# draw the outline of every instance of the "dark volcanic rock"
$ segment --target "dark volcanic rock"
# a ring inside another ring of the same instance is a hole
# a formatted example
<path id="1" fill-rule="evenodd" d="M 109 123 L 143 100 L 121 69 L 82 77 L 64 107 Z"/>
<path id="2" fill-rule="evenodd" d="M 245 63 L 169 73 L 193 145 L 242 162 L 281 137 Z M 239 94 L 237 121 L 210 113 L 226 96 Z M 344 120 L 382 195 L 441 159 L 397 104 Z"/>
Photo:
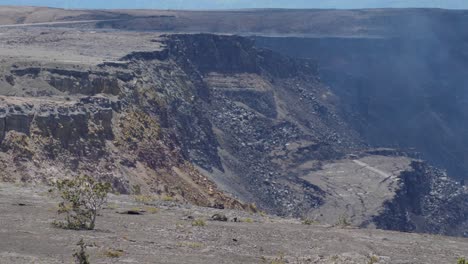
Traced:
<path id="1" fill-rule="evenodd" d="M 166 36 L 164 51 L 152 53 L 134 53 L 122 59 L 126 60 L 151 62 L 160 60 L 175 63 L 189 78 L 193 84 L 195 100 L 186 105 L 182 102 L 169 104 L 169 126 L 176 126 L 176 135 L 186 154 L 194 163 L 211 172 L 212 177 L 226 189 L 246 200 L 255 202 L 262 208 L 278 214 L 299 216 L 322 205 L 325 194 L 320 188 L 300 178 L 307 170 L 297 169 L 310 163 L 341 158 L 357 149 L 366 149 L 353 124 L 349 124 L 347 108 L 342 107 L 340 99 L 330 90 L 322 85 L 318 77 L 317 67 L 311 62 L 291 59 L 270 51 L 256 48 L 252 42 L 239 37 L 217 36 L 201 34 Z M 441 184 L 438 179 L 442 176 L 430 170 L 422 172 L 415 168 L 415 175 L 420 175 L 418 180 L 409 180 L 406 174 L 401 176 L 404 182 L 395 199 L 385 202 L 383 213 L 375 218 L 378 227 L 401 230 L 459 235 L 465 224 L 467 210 L 463 202 L 463 188 Z M 404 151 L 385 149 L 374 149 L 365 155 L 418 156 Z M 414 218 L 423 220 L 402 220 L 401 215 L 413 210 Z M 447 195 L 452 191 L 461 193 L 455 200 L 449 199 Z M 409 201 L 415 202 L 419 199 L 426 209 L 419 209 Z M 391 210 L 393 204 L 409 206 L 403 210 Z M 448 216 L 431 221 L 434 212 Z M 435 189 L 440 190 L 440 199 L 431 198 Z M 404 195 L 407 189 L 411 189 L 411 198 Z M 441 208 L 456 208 L 442 213 Z M 192 144 L 195 137 L 201 144 Z M 453 224 L 453 230 L 444 229 Z M 387 226 L 383 223 L 391 223 L 395 226 Z M 437 230 L 435 222 L 440 223 Z"/>
<path id="2" fill-rule="evenodd" d="M 413 16 L 397 12 L 393 14 L 402 18 L 397 24 L 407 20 L 410 28 L 385 25 L 381 20 L 382 29 L 396 31 L 383 37 L 375 38 L 364 37 L 348 38 L 339 37 L 307 38 L 255 38 L 258 46 L 270 48 L 283 54 L 300 58 L 310 58 L 319 63 L 322 80 L 340 98 L 345 120 L 371 145 L 378 147 L 388 147 L 400 149 L 412 148 L 433 164 L 447 170 L 451 177 L 462 179 L 468 175 L 468 144 L 466 140 L 468 107 L 467 109 L 466 74 L 468 67 L 465 46 L 468 39 L 460 23 L 464 23 L 465 15 L 445 13 L 431 14 L 432 10 L 420 10 L 421 14 Z M 375 17 L 376 21 L 383 17 Z"/>
<path id="3" fill-rule="evenodd" d="M 163 50 L 154 52 L 136 52 L 123 57 L 119 63 L 106 63 L 91 68 L 15 67 L 10 71 L 16 82 L 35 85 L 56 96 L 49 100 L 26 97 L 20 99 L 7 96 L 0 108 L 0 138 L 4 138 L 0 155 L 0 177 L 9 180 L 14 176 L 25 175 L 25 180 L 45 180 L 55 173 L 60 177 L 86 173 L 112 183 L 116 191 L 123 193 L 148 193 L 173 200 L 186 201 L 209 207 L 247 209 L 255 212 L 262 210 L 281 215 L 299 217 L 325 206 L 330 197 L 340 201 L 344 208 L 349 207 L 347 200 L 333 190 L 341 190 L 355 196 L 358 202 L 370 198 L 350 184 L 364 184 L 359 177 L 348 181 L 340 181 L 341 174 L 333 180 L 344 185 L 325 189 L 330 179 L 315 177 L 305 180 L 306 176 L 319 171 L 326 162 L 331 177 L 339 160 L 346 160 L 344 168 L 357 169 L 355 175 L 361 176 L 362 164 L 352 158 L 356 156 L 399 156 L 403 152 L 380 149 L 365 153 L 367 146 L 354 123 L 350 123 L 348 108 L 343 107 L 342 99 L 320 81 L 317 66 L 311 61 L 292 59 L 268 50 L 257 48 L 252 41 L 241 37 L 196 34 L 165 36 L 162 42 Z M 376 201 L 370 201 L 376 212 L 386 202 L 383 213 L 374 217 L 379 227 L 399 230 L 454 234 L 464 226 L 465 208 L 457 205 L 464 199 L 462 195 L 449 199 L 447 195 L 462 190 L 454 185 L 440 183 L 438 173 L 415 167 L 416 180 L 405 174 L 396 198 L 388 200 L 398 190 L 390 188 Z M 386 173 L 364 165 L 368 178 L 377 185 L 388 178 Z M 428 219 L 444 208 L 454 208 L 443 212 L 448 217 L 439 218 L 440 226 Z M 330 205 L 329 219 L 341 214 Z M 411 211 L 419 222 L 401 217 Z M 440 190 L 441 199 L 434 199 L 434 190 Z M 370 218 L 364 205 L 362 219 Z M 450 224 L 456 226 L 453 230 L 443 229 Z M 219 190 L 234 194 L 235 198 L 230 197 Z M 25 95 L 34 94 L 32 90 L 26 90 Z M 418 222 L 425 223 L 418 229 Z M 251 205 L 241 204 L 238 199 Z"/>
<path id="4" fill-rule="evenodd" d="M 401 175 L 401 188 L 397 191 L 397 195 L 393 200 L 389 201 L 385 204 L 383 213 L 373 219 L 379 228 L 402 231 L 422 232 L 460 236 L 468 236 L 468 189 L 451 179 L 444 173 L 439 170 L 419 161 L 414 161 L 411 165 L 413 170 L 405 172 Z"/>
<path id="5" fill-rule="evenodd" d="M 218 162 L 212 163 L 220 172 L 233 171 L 242 185 L 230 187 L 237 195 L 247 192 L 246 198 L 251 199 L 263 208 L 282 214 L 300 215 L 302 211 L 319 206 L 321 193 L 317 188 L 298 179 L 282 167 L 282 161 L 272 162 L 271 155 L 291 143 L 314 141 L 331 147 L 327 148 L 319 147 L 306 154 L 298 154 L 294 159 L 311 159 L 315 157 L 339 157 L 339 153 L 352 145 L 360 144 L 358 139 L 349 131 L 345 132 L 346 126 L 337 115 L 332 102 L 318 99 L 323 93 L 329 92 L 315 78 L 316 68 L 306 61 L 293 60 L 269 51 L 255 48 L 252 42 L 244 38 L 201 34 L 166 36 L 166 50 L 159 55 L 152 55 L 137 53 L 123 59 L 149 59 L 162 58 L 177 63 L 195 85 L 203 114 L 208 118 L 202 126 L 210 131 L 215 131 L 216 137 L 187 134 L 184 129 L 178 134 L 182 142 L 190 141 L 194 138 L 204 139 L 205 149 L 195 149 L 186 143 L 181 145 L 188 147 L 190 153 L 207 153 L 206 147 L 211 145 L 213 150 L 218 148 L 233 157 L 228 159 L 217 152 L 211 152 L 208 161 L 223 160 L 222 168 Z M 180 115 L 173 120 L 194 132 L 199 125 L 179 123 L 187 119 Z M 278 116 L 278 104 L 284 106 L 282 110 L 294 116 L 288 119 Z M 322 109 L 317 116 L 302 115 L 307 108 L 312 112 L 318 109 Z M 208 163 L 192 158 L 195 163 L 206 169 Z M 190 122 L 201 119 L 197 114 Z M 273 180 L 277 179 L 275 184 L 265 183 Z M 194 110 L 185 112 L 195 114 Z M 241 83 L 233 85 L 232 81 Z"/>

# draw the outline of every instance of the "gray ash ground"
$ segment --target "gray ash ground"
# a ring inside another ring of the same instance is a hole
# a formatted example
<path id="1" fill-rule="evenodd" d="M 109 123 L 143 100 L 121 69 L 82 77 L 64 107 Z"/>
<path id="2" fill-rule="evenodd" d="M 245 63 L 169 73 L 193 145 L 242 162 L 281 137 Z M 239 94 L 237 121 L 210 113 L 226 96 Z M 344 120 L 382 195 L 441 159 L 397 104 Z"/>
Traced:
<path id="1" fill-rule="evenodd" d="M 468 254 L 468 239 L 352 228 L 344 228 L 318 224 L 304 225 L 300 220 L 275 217 L 230 210 L 219 210 L 169 202 L 155 201 L 145 205 L 135 201 L 133 196 L 112 196 L 106 209 L 101 212 L 95 231 L 74 231 L 58 229 L 50 225 L 56 217 L 57 200 L 50 196 L 45 187 L 2 184 L 0 188 L 0 263 L 9 264 L 38 263 L 36 264 L 69 263 L 73 261 L 72 255 L 80 238 L 94 246 L 88 248 L 92 263 L 217 263 L 270 263 L 274 260 L 283 258 L 284 262 L 273 263 L 292 263 L 367 264 L 373 258 L 378 263 L 399 264 L 456 263 L 457 258 Z M 215 213 L 223 214 L 230 218 L 228 222 L 211 221 L 210 219 Z M 206 226 L 200 227 L 191 226 L 193 219 L 205 219 Z M 140 209 L 147 210 L 140 215 L 130 215 L 121 212 Z M 109 252 L 120 252 L 119 257 L 111 258 Z M 244 222 L 231 222 L 236 217 Z"/>

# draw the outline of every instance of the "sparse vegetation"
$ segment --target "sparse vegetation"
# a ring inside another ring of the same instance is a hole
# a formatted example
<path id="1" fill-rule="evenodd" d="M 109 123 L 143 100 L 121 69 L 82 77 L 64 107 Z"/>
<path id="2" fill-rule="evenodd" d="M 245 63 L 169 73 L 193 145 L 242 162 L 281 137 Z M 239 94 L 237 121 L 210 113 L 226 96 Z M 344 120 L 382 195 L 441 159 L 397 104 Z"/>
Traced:
<path id="1" fill-rule="evenodd" d="M 334 255 L 330 257 L 330 260 L 334 262 L 338 261 L 339 260 L 339 256 L 338 255 Z"/>
<path id="2" fill-rule="evenodd" d="M 198 242 L 181 242 L 177 243 L 177 246 L 182 247 L 186 247 L 190 248 L 195 249 L 203 247 L 203 244 Z"/>
<path id="3" fill-rule="evenodd" d="M 140 143 L 145 142 L 152 142 L 152 140 L 159 138 L 160 132 L 160 127 L 156 120 L 144 112 L 142 111 L 132 111 L 121 117 L 118 124 L 121 130 L 120 137 L 117 138 L 114 143 L 117 145 L 127 145 L 131 150 L 135 150 Z"/>
<path id="4" fill-rule="evenodd" d="M 304 219 L 302 222 L 302 224 L 307 225 L 317 224 L 318 222 L 314 220 L 310 219 Z"/>
<path id="5" fill-rule="evenodd" d="M 25 134 L 13 131 L 11 131 L 6 135 L 4 140 L 1 146 L 0 146 L 3 151 L 11 150 L 15 160 L 27 159 L 31 159 L 34 154 L 34 150 L 32 146 L 33 145 L 30 138 Z"/>
<path id="6" fill-rule="evenodd" d="M 145 207 L 144 210 L 145 211 L 151 214 L 155 214 L 159 212 L 159 208 L 153 207 Z"/>
<path id="7" fill-rule="evenodd" d="M 114 210 L 118 208 L 119 206 L 117 204 L 113 203 L 108 203 L 105 208 L 108 209 Z"/>
<path id="8" fill-rule="evenodd" d="M 141 186 L 139 185 L 133 185 L 132 188 L 132 193 L 136 195 L 141 195 Z"/>
<path id="9" fill-rule="evenodd" d="M 198 220 L 194 220 L 192 223 L 192 226 L 197 227 L 202 227 L 206 226 L 206 222 L 202 219 L 196 219 Z"/>
<path id="10" fill-rule="evenodd" d="M 259 212 L 259 210 L 256 204 L 254 203 L 250 203 L 252 204 L 248 204 L 247 209 L 247 211 L 250 211 L 251 213 L 255 213 Z"/>
<path id="11" fill-rule="evenodd" d="M 171 202 L 175 200 L 175 198 L 171 196 L 166 196 L 168 195 L 164 196 L 163 196 L 162 200 L 167 202 Z"/>
<path id="12" fill-rule="evenodd" d="M 75 264 L 90 264 L 89 257 L 89 256 L 86 251 L 86 248 L 89 246 L 83 241 L 82 237 L 79 242 L 78 241 L 77 246 L 79 246 L 79 248 L 73 255 L 75 262 Z"/>
<path id="13" fill-rule="evenodd" d="M 463 257 L 462 257 L 458 259 L 457 264 L 468 264 L 468 261 Z"/>
<path id="14" fill-rule="evenodd" d="M 276 257 L 272 259 L 270 259 L 266 257 L 263 256 L 261 257 L 262 263 L 273 264 L 286 264 L 287 262 L 285 258 L 284 254 L 281 253 Z"/>
<path id="15" fill-rule="evenodd" d="M 124 252 L 123 250 L 119 249 L 108 249 L 103 252 L 103 255 L 109 258 L 119 258 L 123 256 Z"/>
<path id="16" fill-rule="evenodd" d="M 372 254 L 369 258 L 368 264 L 374 264 L 378 263 L 380 259 L 379 258 L 378 256 L 373 255 Z"/>
<path id="17" fill-rule="evenodd" d="M 55 221 L 54 225 L 62 228 L 78 230 L 84 229 L 91 230 L 95 228 L 95 224 L 98 213 L 107 202 L 107 196 L 112 186 L 108 183 L 99 182 L 88 176 L 80 176 L 74 179 L 58 180 L 55 185 L 56 191 L 58 191 L 62 200 L 59 204 L 58 214 L 66 214 L 65 222 Z"/>
<path id="18" fill-rule="evenodd" d="M 153 202 L 157 200 L 156 196 L 150 195 L 134 195 L 133 197 L 134 199 L 137 203 L 146 204 Z"/>
<path id="19" fill-rule="evenodd" d="M 184 229 L 185 227 L 184 223 L 182 222 L 177 222 L 176 225 L 176 230 L 180 230 L 179 231 Z"/>
<path id="20" fill-rule="evenodd" d="M 338 221 L 336 225 L 343 228 L 346 227 L 350 226 L 351 224 L 346 215 L 341 215 L 338 220 Z"/>
<path id="21" fill-rule="evenodd" d="M 253 219 L 249 218 L 246 218 L 242 220 L 242 222 L 249 223 L 253 223 L 254 222 Z"/>

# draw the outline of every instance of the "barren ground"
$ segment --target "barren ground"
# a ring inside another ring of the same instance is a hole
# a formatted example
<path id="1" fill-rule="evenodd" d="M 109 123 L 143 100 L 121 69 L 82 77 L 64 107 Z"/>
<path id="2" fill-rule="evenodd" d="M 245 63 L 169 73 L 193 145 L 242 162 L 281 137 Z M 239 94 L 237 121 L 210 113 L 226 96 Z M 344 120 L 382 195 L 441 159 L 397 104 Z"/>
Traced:
<path id="1" fill-rule="evenodd" d="M 155 51 L 160 49 L 160 45 L 157 41 L 159 34 L 155 33 L 127 32 L 98 32 L 91 30 L 67 29 L 57 29 L 42 27 L 34 27 L 30 28 L 0 28 L 0 60 L 28 61 L 39 61 L 42 63 L 61 63 L 83 65 L 96 65 L 103 62 L 112 62 L 117 61 L 122 57 L 134 51 Z"/>
<path id="2" fill-rule="evenodd" d="M 332 227 L 318 224 L 306 225 L 295 219 L 283 219 L 269 216 L 253 215 L 237 211 L 225 211 L 156 201 L 146 205 L 135 202 L 132 196 L 112 196 L 108 207 L 102 213 L 95 231 L 71 231 L 53 228 L 50 223 L 58 217 L 55 212 L 57 201 L 47 194 L 47 188 L 39 186 L 29 187 L 6 184 L 1 184 L 0 189 L 0 224 L 0 263 L 71 263 L 75 243 L 81 238 L 95 246 L 88 249 L 93 263 L 269 263 L 273 260 L 282 256 L 290 263 L 370 263 L 370 256 L 377 256 L 379 263 L 422 263 L 455 264 L 457 257 L 468 254 L 468 240 L 457 238 L 349 228 Z M 215 213 L 222 213 L 230 218 L 237 217 L 249 222 L 217 222 L 207 220 Z M 142 215 L 131 215 L 118 213 L 126 210 L 139 208 L 148 211 Z M 198 219 L 206 219 L 206 227 L 193 227 L 191 218 Z M 108 257 L 109 251 L 123 251 L 123 255 L 117 258 Z"/>
<path id="3" fill-rule="evenodd" d="M 322 222 L 333 223 L 341 216 L 358 225 L 364 222 L 370 221 L 369 216 L 378 215 L 379 211 L 382 207 L 382 201 L 390 200 L 394 197 L 396 189 L 398 189 L 399 175 L 402 171 L 409 170 L 410 159 L 402 157 L 372 156 L 354 160 L 347 159 L 327 164 L 320 170 L 314 171 L 303 177 L 306 180 L 318 186 L 327 193 L 324 204 L 318 209 L 314 211 L 311 217 Z"/>

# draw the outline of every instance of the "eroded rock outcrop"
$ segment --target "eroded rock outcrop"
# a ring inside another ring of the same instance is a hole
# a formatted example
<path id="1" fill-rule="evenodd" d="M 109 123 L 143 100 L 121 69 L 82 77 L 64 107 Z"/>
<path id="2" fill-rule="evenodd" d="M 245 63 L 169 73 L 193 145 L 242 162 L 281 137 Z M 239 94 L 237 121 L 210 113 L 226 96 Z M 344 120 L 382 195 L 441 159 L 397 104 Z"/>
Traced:
<path id="1" fill-rule="evenodd" d="M 253 201 L 263 208 L 279 214 L 300 216 L 303 212 L 320 205 L 322 194 L 319 189 L 289 172 L 288 166 L 300 159 L 327 158 L 339 157 L 347 149 L 361 144 L 356 136 L 346 128 L 346 124 L 341 120 L 335 108 L 336 98 L 316 78 L 316 67 L 308 62 L 290 59 L 265 50 L 255 48 L 252 42 L 244 38 L 201 34 L 169 36 L 164 42 L 167 48 L 161 52 L 151 53 L 135 53 L 123 58 L 124 60 L 153 62 L 159 60 L 175 63 L 189 78 L 193 85 L 196 97 L 192 105 L 197 105 L 206 120 L 199 124 L 183 124 L 182 127 L 190 127 L 193 132 L 199 127 L 206 131 L 202 137 L 192 134 L 177 133 L 183 142 L 197 138 L 202 141 L 205 149 L 195 148 L 189 144 L 181 144 L 189 149 L 189 153 L 211 153 L 208 159 L 190 158 L 194 163 L 210 172 L 211 176 L 227 190 L 247 200 Z M 293 157 L 276 155 L 289 145 L 299 145 L 298 150 Z M 317 148 L 302 152 L 301 146 L 316 144 Z M 212 152 L 206 152 L 206 146 L 211 146 Z M 186 119 L 175 118 L 177 123 Z M 193 120 L 201 119 L 198 114 Z M 303 115 L 308 111 L 313 115 Z"/>
<path id="2" fill-rule="evenodd" d="M 29 67 L 18 67 L 11 70 L 11 74 L 6 77 L 14 80 L 16 78 L 22 80 L 22 82 L 32 86 L 38 86 L 38 89 L 44 88 L 40 86 L 48 85 L 57 91 L 55 93 L 74 94 L 80 94 L 93 96 L 101 93 L 113 95 L 118 95 L 124 87 L 124 84 L 133 80 L 133 74 L 123 69 L 118 69 L 115 71 L 109 72 L 103 71 L 98 68 L 90 70 L 80 69 L 69 69 L 38 67 L 31 66 Z M 9 82 L 13 87 L 16 83 Z M 44 84 L 37 84 L 38 81 Z M 49 93 L 54 93 L 54 91 L 49 91 Z"/>
<path id="3" fill-rule="evenodd" d="M 373 219 L 378 228 L 402 231 L 415 232 L 420 232 L 461 236 L 468 236 L 468 188 L 448 177 L 447 174 L 421 161 L 412 161 L 410 170 L 403 172 L 400 176 L 400 188 L 397 190 L 395 198 L 386 202 L 382 213 Z"/>
<path id="4" fill-rule="evenodd" d="M 14 82 L 7 85 L 25 97 L 5 97 L 4 106 L 0 108 L 0 135 L 3 140 L 0 155 L 0 176 L 5 180 L 35 181 L 86 173 L 111 182 L 116 190 L 123 193 L 149 193 L 207 206 L 238 208 L 246 208 L 238 200 L 256 204 L 260 209 L 281 215 L 301 217 L 314 214 L 327 206 L 329 195 L 341 200 L 343 208 L 350 207 L 340 193 L 315 180 L 321 177 L 312 177 L 329 163 L 332 170 L 336 164 L 343 160 L 354 169 L 361 169 L 360 156 L 354 162 L 349 154 L 366 151 L 366 143 L 346 120 L 338 97 L 319 80 L 316 65 L 307 61 L 290 59 L 267 50 L 256 48 L 252 41 L 239 37 L 198 34 L 165 36 L 161 43 L 166 47 L 161 51 L 132 53 L 117 62 L 90 67 L 41 67 L 18 65 L 5 74 L 14 76 Z M 406 189 L 418 189 L 418 184 L 425 186 L 434 182 L 425 176 L 416 181 L 406 180 L 403 173 L 401 189 L 394 184 L 385 190 L 389 195 L 368 196 L 348 186 L 346 181 L 337 181 L 338 189 L 355 195 L 357 203 L 369 198 L 373 209 L 359 211 L 361 219 L 367 220 L 373 216 L 381 228 L 395 228 L 383 224 L 400 215 L 403 210 L 392 210 L 392 204 L 398 203 Z M 444 203 L 451 204 L 459 200 L 441 199 L 429 203 L 426 208 L 442 208 Z M 378 151 L 365 153 L 371 157 L 390 155 L 399 156 L 399 151 Z M 426 228 L 420 231 L 453 234 L 450 230 Z M 388 176 L 378 173 L 377 178 L 369 176 L 380 189 L 379 183 Z M 418 218 L 431 217 L 428 213 L 411 209 Z M 329 205 L 330 216 L 339 216 L 342 212 Z M 45 99 L 31 97 L 46 92 L 54 96 Z M 392 164 L 393 159 L 380 159 L 384 165 Z M 462 221 L 454 220 L 453 224 L 462 227 Z M 357 175 L 353 180 L 361 185 L 362 181 Z M 410 231 L 404 224 L 396 228 Z M 396 175 L 391 181 L 397 183 Z M 431 187 L 429 192 L 439 188 Z M 231 193 L 236 199 L 225 193 Z"/>

